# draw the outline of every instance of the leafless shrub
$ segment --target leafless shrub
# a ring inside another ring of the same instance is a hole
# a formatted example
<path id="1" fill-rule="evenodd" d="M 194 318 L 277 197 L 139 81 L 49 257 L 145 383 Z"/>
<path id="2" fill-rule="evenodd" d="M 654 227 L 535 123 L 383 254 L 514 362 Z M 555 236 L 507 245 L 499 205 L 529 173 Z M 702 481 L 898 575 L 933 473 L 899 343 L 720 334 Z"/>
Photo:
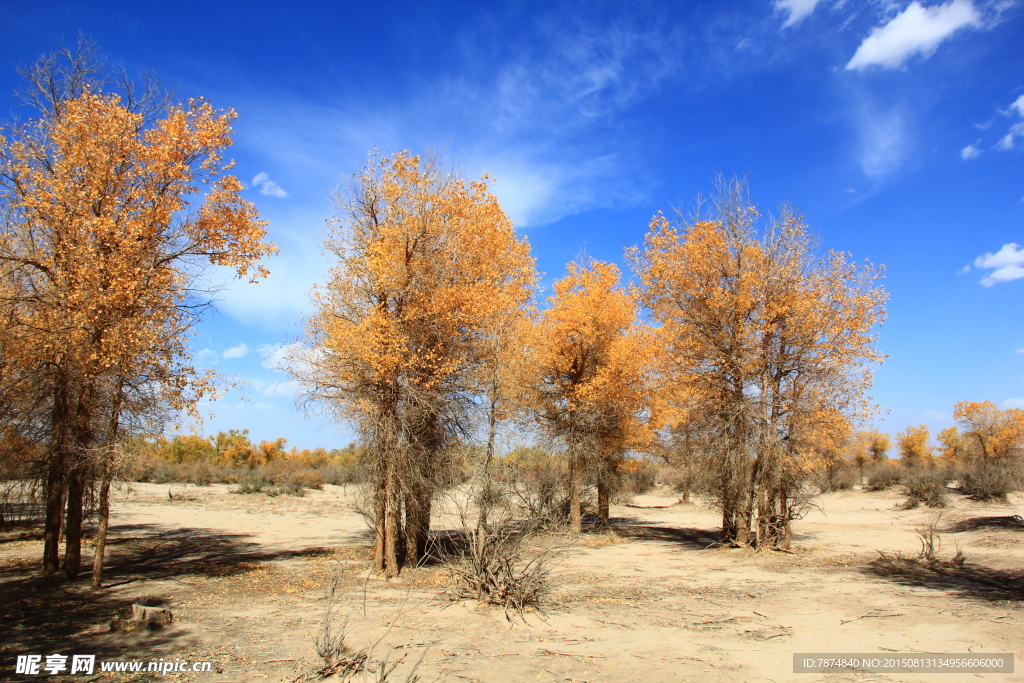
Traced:
<path id="1" fill-rule="evenodd" d="M 874 563 L 893 566 L 924 565 L 933 570 L 940 570 L 957 567 L 962 567 L 967 559 L 958 545 L 955 553 L 949 559 L 943 560 L 941 556 L 942 542 L 938 527 L 942 516 L 941 512 L 930 520 L 916 528 L 916 532 L 919 543 L 919 547 L 916 557 L 904 557 L 900 550 L 893 553 L 878 551 L 879 557 Z"/>
<path id="2" fill-rule="evenodd" d="M 519 463 L 507 463 L 500 467 L 495 474 L 495 480 L 511 503 L 519 509 L 520 516 L 533 521 L 538 530 L 548 528 L 561 528 L 567 525 L 569 520 L 569 493 L 566 483 L 568 479 L 568 469 L 563 462 L 554 458 L 548 458 L 537 462 Z"/>
<path id="3" fill-rule="evenodd" d="M 841 458 L 831 458 L 826 460 L 822 467 L 812 470 L 810 485 L 820 493 L 829 493 L 852 489 L 858 475 L 858 471 L 852 464 Z"/>
<path id="4" fill-rule="evenodd" d="M 314 647 L 321 661 L 320 665 L 303 680 L 321 680 L 335 674 L 340 680 L 350 680 L 352 676 L 364 670 L 369 656 L 368 649 L 352 651 L 345 642 L 348 618 L 343 619 L 340 624 L 336 624 L 336 614 L 338 606 L 337 589 L 338 581 L 336 577 L 331 583 L 326 600 L 323 616 L 318 630 L 314 638 Z"/>
<path id="5" fill-rule="evenodd" d="M 917 533 L 921 547 L 918 555 L 918 559 L 931 563 L 938 559 L 938 554 L 941 548 L 941 539 L 937 530 L 937 526 L 941 517 L 941 513 L 927 523 L 919 527 Z"/>
<path id="6" fill-rule="evenodd" d="M 182 485 L 172 486 L 168 488 L 168 499 L 173 502 L 173 501 L 194 502 L 198 500 L 198 498 L 188 490 L 187 485 L 183 484 Z"/>
<path id="7" fill-rule="evenodd" d="M 868 482 L 866 488 L 871 491 L 880 491 L 889 489 L 899 484 L 901 479 L 901 473 L 898 467 L 894 465 L 886 463 L 879 463 L 873 469 L 868 477 Z"/>
<path id="8" fill-rule="evenodd" d="M 392 660 L 393 649 L 389 650 L 380 660 L 374 660 L 373 652 L 390 630 L 370 644 L 358 650 L 354 650 L 346 643 L 348 616 L 338 621 L 338 611 L 340 600 L 337 594 L 339 580 L 336 576 L 330 584 L 320 625 L 314 639 L 314 648 L 321 662 L 294 679 L 298 683 L 306 683 L 328 679 L 347 682 L 357 680 L 378 683 L 399 683 L 399 679 L 394 677 L 395 671 L 406 659 L 406 654 L 396 660 Z M 400 683 L 415 683 L 420 680 L 416 672 L 426 653 L 425 649 Z"/>
<path id="9" fill-rule="evenodd" d="M 549 564 L 555 552 L 531 547 L 528 542 L 535 532 L 528 523 L 507 522 L 498 527 L 477 528 L 472 534 L 460 557 L 452 558 L 447 567 L 452 584 L 449 594 L 452 599 L 471 598 L 484 603 L 498 605 L 515 612 L 520 613 L 539 604 L 549 589 Z"/>
<path id="10" fill-rule="evenodd" d="M 508 612 L 521 613 L 531 608 L 537 608 L 550 588 L 550 563 L 565 546 L 545 547 L 540 541 L 540 532 L 557 520 L 564 526 L 568 518 L 563 506 L 553 501 L 563 499 L 564 489 L 555 486 L 550 467 L 535 470 L 541 477 L 522 478 L 519 469 L 499 471 L 496 477 L 486 465 L 481 475 L 463 488 L 462 496 L 454 501 L 459 511 L 462 542 L 451 548 L 443 559 L 450 581 L 448 596 L 454 600 L 467 598 L 503 607 Z"/>
<path id="11" fill-rule="evenodd" d="M 1011 458 L 994 458 L 974 457 L 958 471 L 959 490 L 964 494 L 978 501 L 1006 501 L 1008 494 L 1020 488 L 1024 479 L 1020 463 Z"/>
<path id="12" fill-rule="evenodd" d="M 0 527 L 23 524 L 39 519 L 42 515 L 42 503 L 40 499 L 40 488 L 37 481 L 25 479 L 0 481 Z"/>
<path id="13" fill-rule="evenodd" d="M 615 469 L 615 476 L 610 479 L 610 495 L 612 502 L 619 504 L 629 503 L 634 496 L 648 492 L 656 486 L 660 478 L 661 468 L 655 463 L 645 457 L 644 459 L 630 459 L 619 463 Z"/>
<path id="14" fill-rule="evenodd" d="M 904 473 L 901 479 L 901 493 L 906 499 L 901 505 L 901 509 L 913 509 L 922 504 L 932 508 L 943 508 L 947 506 L 946 493 L 946 484 L 949 479 L 949 474 L 943 470 L 927 470 L 919 469 Z"/>

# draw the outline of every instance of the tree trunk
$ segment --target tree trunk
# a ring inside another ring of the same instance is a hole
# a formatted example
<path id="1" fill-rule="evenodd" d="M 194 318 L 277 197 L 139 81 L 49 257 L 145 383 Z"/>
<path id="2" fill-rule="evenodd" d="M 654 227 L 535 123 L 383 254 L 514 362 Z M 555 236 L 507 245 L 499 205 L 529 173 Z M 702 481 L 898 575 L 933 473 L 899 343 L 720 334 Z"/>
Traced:
<path id="1" fill-rule="evenodd" d="M 379 574 L 383 574 L 386 568 L 385 547 L 386 507 L 387 509 L 386 491 L 387 465 L 378 468 L 378 476 L 373 483 L 374 489 L 373 493 L 375 545 L 374 556 L 374 570 Z"/>
<path id="2" fill-rule="evenodd" d="M 73 579 L 77 577 L 81 564 L 81 550 L 84 494 L 86 474 L 83 467 L 83 463 L 76 463 L 68 477 L 67 496 L 67 510 L 65 536 L 64 576 L 68 579 Z"/>
<path id="3" fill-rule="evenodd" d="M 597 481 L 597 499 L 598 517 L 597 524 L 602 528 L 607 528 L 610 522 L 609 507 L 609 483 L 610 475 L 607 463 L 603 462 L 599 465 Z"/>
<path id="4" fill-rule="evenodd" d="M 405 497 L 406 518 L 405 531 L 405 548 L 406 552 L 404 566 L 418 566 L 425 560 L 426 550 L 429 534 L 429 520 L 431 512 L 431 498 L 427 486 L 420 484 L 414 487 Z"/>
<path id="5" fill-rule="evenodd" d="M 44 533 L 43 576 L 55 575 L 60 569 L 59 546 L 64 517 L 65 497 L 64 454 L 56 449 L 51 455 L 44 487 L 45 493 L 45 516 Z"/>
<path id="6" fill-rule="evenodd" d="M 109 519 L 109 493 L 111 485 L 111 478 L 107 460 L 109 455 L 105 454 L 100 464 L 100 473 L 101 485 L 99 498 L 98 521 L 98 526 L 94 553 L 91 586 L 93 590 L 98 590 L 102 585 L 105 548 Z"/>
<path id="7" fill-rule="evenodd" d="M 580 459 L 574 447 L 570 459 L 570 468 L 568 485 L 569 489 L 569 524 L 571 532 L 577 534 L 582 533 L 582 524 L 581 467 Z"/>
<path id="8" fill-rule="evenodd" d="M 384 576 L 391 579 L 399 574 L 399 547 L 398 543 L 399 527 L 399 500 L 396 477 L 393 467 L 388 467 L 385 484 L 384 537 Z"/>

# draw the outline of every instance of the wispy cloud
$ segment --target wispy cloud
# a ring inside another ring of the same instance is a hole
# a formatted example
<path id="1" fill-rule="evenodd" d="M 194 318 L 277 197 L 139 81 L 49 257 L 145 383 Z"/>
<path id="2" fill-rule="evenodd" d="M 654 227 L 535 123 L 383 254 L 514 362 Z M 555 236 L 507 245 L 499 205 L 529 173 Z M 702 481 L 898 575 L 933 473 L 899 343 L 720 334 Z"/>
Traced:
<path id="1" fill-rule="evenodd" d="M 201 364 L 209 362 L 214 362 L 218 355 L 215 350 L 208 348 L 204 348 L 195 353 L 193 357 L 195 361 Z"/>
<path id="2" fill-rule="evenodd" d="M 979 156 L 982 151 L 973 145 L 967 145 L 961 150 L 960 154 L 963 160 L 968 160 L 973 159 Z"/>
<path id="3" fill-rule="evenodd" d="M 856 125 L 859 145 L 858 158 L 864 173 L 871 177 L 880 177 L 890 174 L 902 166 L 909 152 L 910 144 L 910 135 L 904 111 L 898 107 L 884 109 L 864 102 L 856 114 Z"/>
<path id="4" fill-rule="evenodd" d="M 256 348 L 258 354 L 263 360 L 260 365 L 265 369 L 286 372 L 290 357 L 296 354 L 302 347 L 296 343 L 284 344 L 263 344 Z"/>
<path id="5" fill-rule="evenodd" d="M 236 346 L 228 349 L 224 351 L 223 356 L 225 359 L 240 358 L 245 356 L 249 353 L 250 349 L 245 343 L 241 343 Z"/>
<path id="6" fill-rule="evenodd" d="M 995 148 L 1004 151 L 1015 149 L 1019 140 L 1024 139 L 1024 120 L 1018 120 L 1013 123 L 1006 134 L 996 143 Z M 1024 95 L 1021 95 L 1013 102 L 1009 106 L 1005 111 L 999 111 L 1005 116 L 1015 117 L 1019 119 L 1024 119 Z"/>
<path id="7" fill-rule="evenodd" d="M 1007 398 L 1003 403 L 1003 408 L 1006 409 L 1015 408 L 1020 409 L 1024 409 L 1024 398 Z"/>
<path id="8" fill-rule="evenodd" d="M 299 393 L 301 386 L 297 381 L 291 380 L 287 380 L 272 384 L 262 391 L 262 395 L 266 397 L 277 398 L 293 398 Z"/>
<path id="9" fill-rule="evenodd" d="M 908 59 L 918 54 L 926 58 L 933 54 L 940 44 L 960 30 L 968 27 L 979 28 L 983 18 L 970 0 L 951 0 L 945 4 L 926 7 L 916 0 L 904 10 L 884 25 L 874 28 L 861 44 L 845 68 L 852 70 L 861 70 L 869 67 L 898 68 Z"/>
<path id="10" fill-rule="evenodd" d="M 243 280 L 231 280 L 229 269 L 218 269 L 218 275 L 223 279 L 211 278 L 222 289 L 218 293 L 217 308 L 242 323 L 286 333 L 297 333 L 302 314 L 310 311 L 309 293 L 312 286 L 325 280 L 329 264 L 320 250 L 320 234 L 316 232 L 300 233 L 300 226 L 322 224 L 323 218 L 302 214 L 274 226 L 278 229 L 274 239 L 281 248 L 280 252 L 265 262 L 270 274 L 254 283 Z"/>
<path id="11" fill-rule="evenodd" d="M 510 49 L 488 47 L 490 34 L 454 36 L 462 45 L 464 69 L 424 79 L 385 101 L 363 97 L 340 97 L 334 102 L 300 102 L 287 106 L 249 107 L 264 119 L 248 121 L 245 144 L 257 148 L 281 168 L 301 168 L 310 179 L 342 181 L 374 146 L 386 154 L 405 148 L 419 153 L 432 143 L 457 160 L 468 178 L 487 173 L 497 180 L 493 190 L 518 227 L 536 227 L 591 208 L 624 206 L 642 199 L 643 173 L 648 172 L 639 149 L 646 132 L 631 129 L 624 114 L 660 92 L 663 86 L 687 73 L 683 87 L 694 87 L 713 71 L 719 79 L 726 77 L 715 59 L 754 60 L 749 54 L 738 58 L 721 35 L 700 37 L 657 16 L 642 13 L 599 25 L 555 12 L 555 16 L 539 18 L 528 39 Z"/>
<path id="12" fill-rule="evenodd" d="M 269 180 L 269 175 L 265 172 L 261 172 L 252 179 L 252 184 L 260 188 L 259 190 L 262 195 L 280 198 L 288 198 L 288 193 L 275 182 Z"/>
<path id="13" fill-rule="evenodd" d="M 786 12 L 788 15 L 782 26 L 784 28 L 796 25 L 803 21 L 806 17 L 813 13 L 820 0 L 775 0 L 774 5 L 775 12 Z"/>
<path id="14" fill-rule="evenodd" d="M 988 287 L 1000 282 L 1005 282 L 1024 278 L 1024 249 L 1015 243 L 1004 244 L 998 252 L 984 254 L 975 259 L 974 266 L 984 270 L 992 270 L 980 281 L 983 286 Z"/>

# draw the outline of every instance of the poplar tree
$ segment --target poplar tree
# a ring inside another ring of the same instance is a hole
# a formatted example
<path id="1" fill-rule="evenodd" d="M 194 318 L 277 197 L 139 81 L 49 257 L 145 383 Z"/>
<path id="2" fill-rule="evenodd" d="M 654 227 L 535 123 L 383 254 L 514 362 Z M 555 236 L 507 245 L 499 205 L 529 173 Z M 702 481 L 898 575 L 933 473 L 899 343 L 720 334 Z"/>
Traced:
<path id="1" fill-rule="evenodd" d="M 327 410 L 334 418 L 351 423 L 361 436 L 370 470 L 375 538 L 374 567 L 391 578 L 406 564 L 416 565 L 425 555 L 432 506 L 446 449 L 469 430 L 468 417 L 485 392 L 481 370 L 507 317 L 530 301 L 535 275 L 527 242 L 518 236 L 490 190 L 487 178 L 468 183 L 436 161 L 401 152 L 390 158 L 373 158 L 348 189 L 335 196 L 339 213 L 324 242 L 335 261 L 326 284 L 313 292 L 316 313 L 307 321 L 308 343 L 292 364 L 292 372 L 305 387 L 304 399 Z"/>
<path id="2" fill-rule="evenodd" d="M 693 430 L 706 433 L 719 484 L 718 499 L 723 514 L 723 542 L 744 545 L 751 543 L 751 530 L 757 529 L 756 543 L 763 547 L 788 544 L 790 519 L 797 496 L 799 461 L 813 455 L 825 438 L 837 444 L 847 420 L 865 416 L 869 409 L 866 393 L 871 381 L 869 365 L 882 360 L 875 348 L 875 328 L 884 318 L 885 291 L 874 283 L 882 273 L 868 264 L 859 268 L 840 252 L 819 253 L 800 217 L 788 208 L 762 228 L 760 214 L 747 197 L 743 182 L 720 183 L 711 214 L 675 226 L 660 213 L 653 218 L 643 249 L 631 249 L 630 257 L 640 281 L 639 294 L 657 323 L 665 347 L 661 375 L 666 403 L 676 403 L 676 416 L 697 423 Z"/>
<path id="3" fill-rule="evenodd" d="M 39 410 L 22 422 L 43 425 L 45 522 L 43 574 L 59 571 L 58 541 L 63 528 L 66 544 L 63 574 L 74 579 L 80 566 L 83 495 L 95 474 L 96 458 L 116 437 L 126 404 L 136 411 L 181 410 L 193 405 L 209 389 L 209 379 L 190 366 L 189 333 L 207 303 L 196 281 L 206 265 L 227 266 L 243 277 L 274 247 L 264 241 L 265 227 L 253 205 L 239 197 L 242 188 L 222 154 L 231 143 L 232 110 L 218 111 L 202 98 L 171 106 L 150 87 L 140 96 L 126 79 L 118 92 L 108 91 L 91 44 L 83 40 L 78 52 L 47 56 L 23 73 L 30 83 L 24 99 L 37 107 L 38 118 L 0 130 L 0 275 L 4 285 L 4 362 L 35 378 Z"/>

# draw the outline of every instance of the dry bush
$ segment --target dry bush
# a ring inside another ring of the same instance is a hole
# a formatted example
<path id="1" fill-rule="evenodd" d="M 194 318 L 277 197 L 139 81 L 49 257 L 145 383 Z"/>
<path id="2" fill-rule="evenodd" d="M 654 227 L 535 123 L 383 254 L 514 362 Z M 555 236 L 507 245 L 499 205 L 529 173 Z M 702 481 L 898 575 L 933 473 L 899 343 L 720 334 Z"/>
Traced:
<path id="1" fill-rule="evenodd" d="M 521 510 L 521 516 L 532 521 L 539 528 L 561 528 L 568 524 L 569 514 L 568 468 L 563 462 L 553 457 L 549 456 L 526 462 L 506 462 L 497 469 L 495 480 L 515 506 Z"/>
<path id="2" fill-rule="evenodd" d="M 872 468 L 868 478 L 866 489 L 872 491 L 882 491 L 894 487 L 900 483 L 902 474 L 898 466 L 891 463 L 877 463 Z"/>
<path id="3" fill-rule="evenodd" d="M 13 479 L 0 481 L 0 527 L 25 524 L 42 518 L 43 511 L 42 502 L 40 497 L 41 491 L 38 483 L 34 480 Z"/>
<path id="4" fill-rule="evenodd" d="M 550 563 L 566 546 L 545 547 L 540 541 L 540 531 L 557 522 L 564 527 L 568 520 L 567 506 L 559 501 L 568 500 L 564 488 L 554 486 L 557 468 L 549 461 L 545 466 L 530 468 L 525 477 L 522 467 L 499 466 L 496 473 L 487 467 L 452 499 L 461 520 L 461 542 L 448 549 L 441 559 L 446 565 L 450 582 L 448 596 L 454 600 L 466 598 L 503 607 L 506 611 L 521 613 L 530 608 L 537 608 L 550 588 Z"/>
<path id="5" fill-rule="evenodd" d="M 975 457 L 957 472 L 960 492 L 976 500 L 983 501 L 1006 501 L 1009 493 L 1019 489 L 1024 481 L 1020 463 L 1010 458 L 989 458 Z"/>
<path id="6" fill-rule="evenodd" d="M 900 479 L 901 493 L 906 499 L 900 506 L 904 509 L 913 509 L 922 504 L 932 508 L 943 508 L 947 506 L 946 493 L 946 485 L 951 477 L 947 471 L 940 469 L 914 469 L 903 472 Z"/>
<path id="7" fill-rule="evenodd" d="M 549 564 L 555 553 L 532 545 L 537 530 L 528 522 L 517 522 L 508 520 L 496 526 L 486 525 L 469 532 L 467 542 L 457 555 L 447 558 L 447 568 L 451 582 L 449 596 L 454 600 L 468 598 L 495 605 L 520 613 L 531 607 L 537 607 L 549 589 Z"/>
<path id="8" fill-rule="evenodd" d="M 915 558 L 903 557 L 902 552 L 890 553 L 878 551 L 880 557 L 875 561 L 883 564 L 896 565 L 923 564 L 932 569 L 940 570 L 948 568 L 961 567 L 965 564 L 966 557 L 958 546 L 955 553 L 949 559 L 943 560 L 940 554 L 942 546 L 941 537 L 938 531 L 938 527 L 942 516 L 941 512 L 926 523 L 916 528 L 916 532 L 920 546 Z"/>
<path id="9" fill-rule="evenodd" d="M 656 486 L 661 477 L 661 468 L 654 462 L 647 458 L 640 459 L 629 459 L 619 463 L 616 469 L 616 475 L 612 482 L 611 498 L 613 503 L 622 504 L 630 502 L 633 496 L 648 492 Z"/>
<path id="10" fill-rule="evenodd" d="M 322 477 L 325 484 L 339 485 L 364 483 L 366 480 L 366 474 L 365 470 L 361 464 L 357 462 L 353 462 L 342 465 L 323 465 L 316 468 Z"/>
<path id="11" fill-rule="evenodd" d="M 381 660 L 373 660 L 373 651 L 391 629 L 371 644 L 355 651 L 346 644 L 348 617 L 338 622 L 337 615 L 340 599 L 336 596 L 339 579 L 335 577 L 330 584 L 320 625 L 314 639 L 314 647 L 321 662 L 294 678 L 295 682 L 308 683 L 328 679 L 347 682 L 357 680 L 378 683 L 398 682 L 393 677 L 395 670 L 405 659 L 405 654 L 396 661 L 390 661 L 393 650 L 389 650 Z M 426 649 L 406 674 L 400 683 L 415 683 L 420 680 L 415 672 L 426 654 Z"/>
<path id="12" fill-rule="evenodd" d="M 817 491 L 823 494 L 852 489 L 857 480 L 859 470 L 851 463 L 841 458 L 829 458 L 819 467 L 811 470 L 809 484 Z"/>

